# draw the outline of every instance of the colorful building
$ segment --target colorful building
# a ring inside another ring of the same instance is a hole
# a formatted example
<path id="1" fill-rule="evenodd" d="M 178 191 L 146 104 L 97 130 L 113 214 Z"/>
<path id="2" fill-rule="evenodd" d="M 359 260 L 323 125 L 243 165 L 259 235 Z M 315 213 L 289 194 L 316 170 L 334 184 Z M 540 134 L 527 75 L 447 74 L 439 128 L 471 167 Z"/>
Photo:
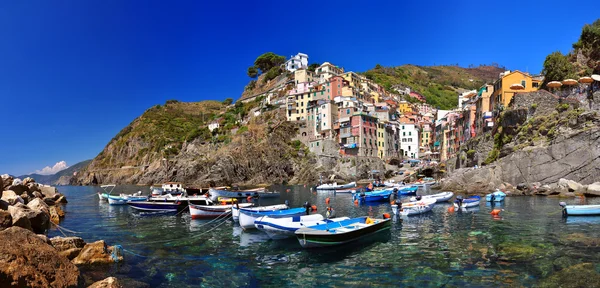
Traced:
<path id="1" fill-rule="evenodd" d="M 316 80 L 316 76 L 313 72 L 306 69 L 299 69 L 294 71 L 294 76 L 295 84 L 298 85 L 299 83 L 312 82 Z"/>
<path id="2" fill-rule="evenodd" d="M 414 159 L 418 159 L 419 155 L 419 133 L 417 125 L 413 124 L 405 124 L 401 123 L 400 134 L 399 136 L 401 140 L 401 149 L 403 156 Z"/>
<path id="3" fill-rule="evenodd" d="M 500 74 L 500 78 L 494 83 L 494 90 L 491 97 L 491 104 L 494 109 L 502 107 L 507 107 L 516 93 L 537 91 L 540 86 L 539 79 L 534 80 L 532 76 L 526 73 L 516 70 L 514 71 L 506 71 Z M 510 87 L 515 84 L 519 84 L 524 89 L 515 89 Z"/>
<path id="4" fill-rule="evenodd" d="M 294 72 L 299 69 L 306 69 L 308 66 L 308 55 L 303 53 L 298 53 L 297 55 L 293 56 L 292 56 L 284 63 L 284 67 L 290 72 Z"/>
<path id="5" fill-rule="evenodd" d="M 350 129 L 340 129 L 340 144 L 344 149 L 344 154 L 351 155 L 373 157 L 377 157 L 377 127 L 378 119 L 363 112 L 355 112 L 350 119 Z"/>
<path id="6" fill-rule="evenodd" d="M 478 94 L 475 100 L 476 111 L 475 114 L 475 129 L 477 136 L 492 129 L 493 125 L 492 112 L 493 110 L 490 104 L 491 104 L 490 98 L 493 93 L 494 89 L 494 85 L 489 84 L 485 84 L 478 90 Z"/>
<path id="7" fill-rule="evenodd" d="M 316 69 L 316 73 L 318 77 L 319 83 L 323 83 L 326 82 L 329 78 L 340 75 L 344 72 L 343 68 L 340 68 L 328 62 L 324 62 L 321 66 Z"/>

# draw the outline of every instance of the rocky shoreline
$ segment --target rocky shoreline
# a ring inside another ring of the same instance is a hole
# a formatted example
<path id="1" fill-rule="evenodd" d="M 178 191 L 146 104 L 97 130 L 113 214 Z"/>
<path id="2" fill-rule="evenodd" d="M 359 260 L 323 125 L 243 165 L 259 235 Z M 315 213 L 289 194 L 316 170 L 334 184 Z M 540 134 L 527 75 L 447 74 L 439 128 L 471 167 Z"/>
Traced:
<path id="1" fill-rule="evenodd" d="M 65 214 L 60 206 L 67 203 L 66 196 L 59 193 L 55 187 L 38 184 L 33 178 L 15 179 L 5 174 L 0 177 L 0 251 L 0 287 L 84 287 L 89 284 L 89 287 L 125 287 L 113 276 L 94 283 L 88 283 L 80 270 L 119 262 L 123 260 L 122 251 L 114 246 L 109 246 L 102 240 L 87 244 L 81 237 L 59 237 L 47 238 L 46 233 L 52 224 L 58 225 Z"/>

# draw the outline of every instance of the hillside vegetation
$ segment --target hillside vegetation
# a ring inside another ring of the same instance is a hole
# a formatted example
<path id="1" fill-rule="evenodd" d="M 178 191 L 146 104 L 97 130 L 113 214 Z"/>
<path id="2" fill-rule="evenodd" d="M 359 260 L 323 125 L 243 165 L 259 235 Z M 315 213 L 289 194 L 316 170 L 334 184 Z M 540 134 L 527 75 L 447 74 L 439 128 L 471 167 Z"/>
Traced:
<path id="1" fill-rule="evenodd" d="M 384 67 L 380 65 L 376 65 L 376 67 L 363 73 L 368 78 L 383 86 L 389 91 L 393 91 L 392 87 L 396 85 L 401 85 L 425 96 L 427 103 L 435 107 L 442 109 L 452 109 L 458 105 L 457 93 L 459 88 L 471 90 L 472 89 L 477 89 L 487 82 L 491 82 L 498 78 L 499 73 L 503 72 L 506 69 L 495 66 L 482 66 L 471 68 L 465 68 L 457 66 L 424 66 L 406 65 L 395 67 Z M 412 101 L 411 96 L 405 99 Z"/>

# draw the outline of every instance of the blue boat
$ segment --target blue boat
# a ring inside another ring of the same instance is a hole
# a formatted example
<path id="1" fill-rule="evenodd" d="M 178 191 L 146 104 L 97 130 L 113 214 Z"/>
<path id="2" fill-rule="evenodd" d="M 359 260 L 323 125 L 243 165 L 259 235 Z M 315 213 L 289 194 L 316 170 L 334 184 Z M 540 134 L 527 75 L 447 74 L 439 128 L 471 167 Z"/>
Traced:
<path id="1" fill-rule="evenodd" d="M 377 202 L 388 201 L 390 197 L 393 192 L 393 190 L 389 189 L 385 190 L 381 190 L 369 192 L 365 192 L 355 193 L 353 194 L 353 198 L 354 200 L 358 200 L 364 202 Z"/>
<path id="2" fill-rule="evenodd" d="M 271 211 L 255 211 L 243 209 L 239 209 L 239 221 L 240 227 L 245 230 L 248 229 L 255 229 L 255 220 L 256 220 L 264 216 L 267 216 L 271 218 L 281 218 L 308 215 L 310 208 L 301 207 L 299 208 L 295 208 L 279 210 Z"/>
<path id="3" fill-rule="evenodd" d="M 600 205 L 568 205 L 564 202 L 560 202 L 559 205 L 564 208 L 563 209 L 562 214 L 563 212 L 563 216 L 595 216 L 600 215 Z"/>
<path id="4" fill-rule="evenodd" d="M 472 196 L 466 199 L 463 199 L 462 196 L 457 196 L 457 197 L 454 203 L 455 208 L 466 208 L 479 207 L 481 197 L 479 196 Z"/>
<path id="5" fill-rule="evenodd" d="M 411 185 L 409 186 L 397 187 L 393 189 L 397 189 L 397 193 L 400 195 L 416 195 L 417 191 L 419 187 L 417 186 Z"/>
<path id="6" fill-rule="evenodd" d="M 505 200 L 506 194 L 503 192 L 499 190 L 497 190 L 494 192 L 486 195 L 486 201 L 489 202 L 501 202 Z"/>

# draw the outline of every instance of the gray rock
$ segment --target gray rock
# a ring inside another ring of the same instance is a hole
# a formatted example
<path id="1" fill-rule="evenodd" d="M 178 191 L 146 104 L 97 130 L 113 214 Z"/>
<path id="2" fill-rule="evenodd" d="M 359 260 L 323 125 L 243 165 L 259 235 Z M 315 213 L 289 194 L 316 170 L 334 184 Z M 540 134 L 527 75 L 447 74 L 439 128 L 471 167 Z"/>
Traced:
<path id="1" fill-rule="evenodd" d="M 44 197 L 42 193 L 38 191 L 36 191 L 32 193 L 33 197 L 40 198 L 42 198 L 43 200 Z"/>
<path id="2" fill-rule="evenodd" d="M 59 251 L 65 251 L 74 248 L 83 248 L 86 244 L 84 240 L 82 238 L 78 237 L 63 237 L 57 236 L 49 239 L 52 246 L 56 248 Z"/>
<path id="3" fill-rule="evenodd" d="M 59 203 L 65 204 L 68 203 L 68 202 L 65 196 L 63 195 L 62 195 L 54 202 Z"/>
<path id="4" fill-rule="evenodd" d="M 19 201 L 20 197 L 18 195 L 18 194 L 11 190 L 5 190 L 7 191 L 3 191 L 1 200 L 8 202 L 10 205 L 14 205 L 16 203 L 21 201 Z"/>
<path id="5" fill-rule="evenodd" d="M 10 206 L 8 207 L 8 211 L 11 215 L 12 221 L 12 226 L 15 226 L 23 228 L 28 230 L 32 230 L 31 223 L 29 219 L 27 211 L 29 208 L 24 205 L 20 204 L 23 206 L 22 207 L 18 205 Z"/>
<path id="6" fill-rule="evenodd" d="M 19 195 L 25 193 L 29 193 L 29 189 L 26 185 L 20 184 L 16 184 L 18 185 L 12 185 L 7 188 L 7 190 L 11 190 L 18 194 Z"/>
<path id="7" fill-rule="evenodd" d="M 51 198 L 55 196 L 58 192 L 56 188 L 55 187 L 45 186 L 41 186 L 40 189 L 41 193 L 45 196 L 43 197 L 49 197 Z"/>
<path id="8" fill-rule="evenodd" d="M 9 211 L 0 210 L 0 231 L 1 231 L 12 226 L 12 217 Z"/>
<path id="9" fill-rule="evenodd" d="M 105 279 L 104 280 L 98 281 L 89 286 L 88 288 L 120 288 L 124 287 L 118 280 L 117 278 L 113 277 L 109 277 Z"/>
<path id="10" fill-rule="evenodd" d="M 12 185 L 13 179 L 14 178 L 7 174 L 4 174 L 0 176 L 0 178 L 2 178 L 3 185 L 4 186 L 0 187 L 0 190 L 6 190 L 7 187 L 11 185 Z"/>
<path id="11" fill-rule="evenodd" d="M 587 190 L 585 194 L 587 196 L 600 196 L 600 182 L 594 182 L 596 183 L 589 184 L 587 188 Z"/>
<path id="12" fill-rule="evenodd" d="M 50 198 L 44 198 L 43 200 L 46 204 L 50 206 L 55 205 L 56 201 L 54 199 Z M 39 199 L 38 197 L 37 199 Z"/>
<path id="13" fill-rule="evenodd" d="M 584 186 L 572 180 L 561 178 L 558 182 L 558 186 L 562 188 L 566 188 L 569 192 L 582 192 L 584 187 Z"/>

